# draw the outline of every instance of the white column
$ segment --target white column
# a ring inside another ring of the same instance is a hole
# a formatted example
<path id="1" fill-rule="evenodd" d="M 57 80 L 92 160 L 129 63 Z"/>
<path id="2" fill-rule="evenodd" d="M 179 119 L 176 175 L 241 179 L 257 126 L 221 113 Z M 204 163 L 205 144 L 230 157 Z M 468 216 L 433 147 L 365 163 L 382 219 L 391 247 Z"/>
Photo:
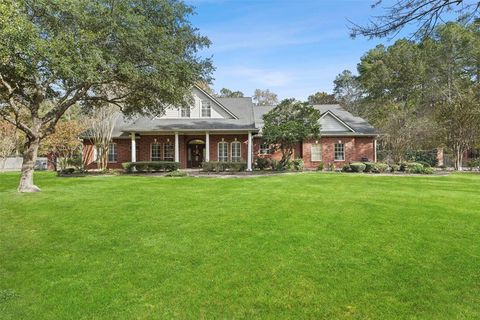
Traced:
<path id="1" fill-rule="evenodd" d="M 205 162 L 209 162 L 210 160 L 210 145 L 209 132 L 206 132 L 205 137 L 205 145 L 206 149 L 205 154 Z"/>
<path id="2" fill-rule="evenodd" d="M 374 162 L 377 162 L 377 141 L 375 137 L 374 140 L 373 144 L 374 150 Z"/>
<path id="3" fill-rule="evenodd" d="M 136 162 L 136 145 L 135 132 L 131 132 L 131 162 Z"/>
<path id="4" fill-rule="evenodd" d="M 174 157 L 175 162 L 179 162 L 179 137 L 178 132 L 175 132 L 175 159 Z"/>
<path id="5" fill-rule="evenodd" d="M 248 135 L 247 153 L 247 171 L 252 171 L 252 134 L 249 130 Z"/>

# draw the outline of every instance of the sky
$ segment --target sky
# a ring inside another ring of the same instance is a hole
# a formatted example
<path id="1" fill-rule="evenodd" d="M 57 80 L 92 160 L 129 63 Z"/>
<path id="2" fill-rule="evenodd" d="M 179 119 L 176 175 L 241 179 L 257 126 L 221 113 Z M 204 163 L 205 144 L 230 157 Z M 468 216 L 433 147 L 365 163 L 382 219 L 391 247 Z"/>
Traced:
<path id="1" fill-rule="evenodd" d="M 370 6 L 373 0 L 187 0 L 186 2 L 194 7 L 196 12 L 190 19 L 193 25 L 212 41 L 210 48 L 203 50 L 201 56 L 211 56 L 215 67 L 213 89 L 217 92 L 223 87 L 244 92 L 246 96 L 251 96 L 256 88 L 269 89 L 278 94 L 279 98 L 294 98 L 304 101 L 311 94 L 318 91 L 332 92 L 334 78 L 345 69 L 355 71 L 357 64 L 364 53 L 380 43 L 389 43 L 387 39 L 370 40 L 359 37 L 352 39 L 349 34 L 348 19 L 360 24 L 367 22 L 379 9 L 373 10 Z"/>

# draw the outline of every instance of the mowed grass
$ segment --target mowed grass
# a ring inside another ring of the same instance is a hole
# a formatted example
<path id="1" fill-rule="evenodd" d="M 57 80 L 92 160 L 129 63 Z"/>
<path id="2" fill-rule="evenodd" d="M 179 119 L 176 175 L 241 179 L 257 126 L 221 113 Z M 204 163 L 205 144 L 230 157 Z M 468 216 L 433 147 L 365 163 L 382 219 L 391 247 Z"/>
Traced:
<path id="1" fill-rule="evenodd" d="M 44 190 L 38 194 L 19 194 L 15 192 L 18 174 L 0 174 L 0 319 L 166 319 L 304 318 L 317 319 L 479 319 L 480 313 L 480 175 L 468 175 L 400 177 L 313 173 L 240 179 L 136 177 L 130 176 L 70 178 L 58 178 L 49 173 L 37 173 L 36 182 Z"/>

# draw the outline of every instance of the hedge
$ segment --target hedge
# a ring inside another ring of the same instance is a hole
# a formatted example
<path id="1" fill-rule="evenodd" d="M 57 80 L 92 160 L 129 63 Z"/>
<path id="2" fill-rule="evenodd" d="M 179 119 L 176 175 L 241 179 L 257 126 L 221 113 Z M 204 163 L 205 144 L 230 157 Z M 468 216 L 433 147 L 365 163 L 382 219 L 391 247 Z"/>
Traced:
<path id="1" fill-rule="evenodd" d="M 128 162 L 122 163 L 123 168 L 129 173 L 134 171 L 141 172 L 152 172 L 163 171 L 167 172 L 174 171 L 179 169 L 179 163 L 172 161 L 142 161 L 138 162 Z"/>
<path id="2" fill-rule="evenodd" d="M 210 172 L 222 172 L 226 171 L 235 172 L 245 171 L 247 168 L 247 163 L 245 162 L 227 162 L 212 161 L 208 162 L 204 162 L 202 163 L 202 167 L 203 171 Z"/>
<path id="3" fill-rule="evenodd" d="M 366 167 L 367 166 L 363 163 L 359 162 L 354 162 L 349 165 L 352 172 L 364 172 Z"/>

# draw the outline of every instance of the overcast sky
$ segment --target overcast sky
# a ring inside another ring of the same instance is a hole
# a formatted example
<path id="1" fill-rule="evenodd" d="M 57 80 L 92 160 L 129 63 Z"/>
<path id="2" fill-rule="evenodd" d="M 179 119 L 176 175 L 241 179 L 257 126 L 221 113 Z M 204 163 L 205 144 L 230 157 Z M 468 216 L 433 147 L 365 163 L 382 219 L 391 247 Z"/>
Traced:
<path id="1" fill-rule="evenodd" d="M 292 97 L 303 100 L 309 95 L 317 91 L 332 91 L 334 77 L 345 69 L 355 70 L 360 57 L 369 49 L 387 40 L 369 40 L 362 38 L 350 39 L 347 19 L 360 23 L 365 22 L 374 14 L 379 12 L 369 8 L 372 1 L 366 0 L 188 0 L 187 3 L 194 6 L 197 14 L 191 18 L 192 23 L 213 42 L 212 46 L 202 54 L 212 56 L 216 68 L 213 87 L 217 92 L 223 87 L 235 90 L 240 90 L 250 97 L 256 88 L 269 89 L 277 93 L 280 98 Z"/>

